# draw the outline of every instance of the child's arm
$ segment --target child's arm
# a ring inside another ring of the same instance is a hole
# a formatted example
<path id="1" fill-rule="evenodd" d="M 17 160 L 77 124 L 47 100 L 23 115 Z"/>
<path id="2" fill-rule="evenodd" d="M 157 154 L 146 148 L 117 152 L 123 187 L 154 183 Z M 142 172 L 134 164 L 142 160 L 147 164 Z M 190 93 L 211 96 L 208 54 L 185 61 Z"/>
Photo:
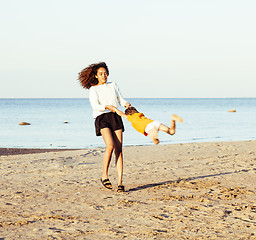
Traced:
<path id="1" fill-rule="evenodd" d="M 121 111 L 116 108 L 115 107 L 115 112 L 120 116 L 127 119 L 127 115 Z"/>

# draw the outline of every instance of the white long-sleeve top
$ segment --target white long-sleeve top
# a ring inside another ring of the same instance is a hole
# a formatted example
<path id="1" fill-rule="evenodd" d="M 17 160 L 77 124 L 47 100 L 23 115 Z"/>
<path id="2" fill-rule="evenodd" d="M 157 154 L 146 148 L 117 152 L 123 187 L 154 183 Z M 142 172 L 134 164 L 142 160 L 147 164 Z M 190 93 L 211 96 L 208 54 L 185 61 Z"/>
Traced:
<path id="1" fill-rule="evenodd" d="M 112 105 L 118 108 L 118 103 L 122 106 L 124 107 L 127 102 L 123 98 L 116 83 L 112 82 L 107 82 L 106 84 L 93 86 L 89 88 L 89 99 L 91 106 L 93 110 L 93 117 L 94 119 L 100 115 L 104 113 L 110 112 L 110 110 L 106 109 L 105 108 L 106 105 Z"/>

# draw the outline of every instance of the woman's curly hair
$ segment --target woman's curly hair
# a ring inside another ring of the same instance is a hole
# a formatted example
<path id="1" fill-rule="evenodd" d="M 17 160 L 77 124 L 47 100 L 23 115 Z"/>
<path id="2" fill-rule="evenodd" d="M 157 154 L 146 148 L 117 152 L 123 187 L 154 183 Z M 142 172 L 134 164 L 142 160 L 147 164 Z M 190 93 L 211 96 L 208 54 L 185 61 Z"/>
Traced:
<path id="1" fill-rule="evenodd" d="M 87 67 L 81 71 L 78 75 L 78 79 L 82 87 L 88 89 L 92 86 L 94 86 L 98 84 L 98 79 L 94 77 L 97 75 L 97 70 L 102 67 L 106 69 L 107 75 L 109 75 L 109 71 L 107 66 L 105 62 L 102 62 L 98 63 L 92 64 Z"/>

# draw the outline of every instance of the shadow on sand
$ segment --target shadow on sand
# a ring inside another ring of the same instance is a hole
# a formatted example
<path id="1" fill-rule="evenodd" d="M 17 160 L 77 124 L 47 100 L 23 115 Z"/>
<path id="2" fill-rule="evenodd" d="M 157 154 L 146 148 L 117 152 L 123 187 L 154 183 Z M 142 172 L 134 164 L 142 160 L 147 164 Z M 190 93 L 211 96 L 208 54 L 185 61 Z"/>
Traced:
<path id="1" fill-rule="evenodd" d="M 166 185 L 167 184 L 178 183 L 182 181 L 189 181 L 193 180 L 206 178 L 211 177 L 226 175 L 239 173 L 240 172 L 247 172 L 251 170 L 252 169 L 242 169 L 244 170 L 240 170 L 232 172 L 221 173 L 208 175 L 192 177 L 179 179 L 177 180 L 165 181 L 157 183 L 154 183 L 143 185 L 127 190 L 127 192 L 137 191 L 141 190 L 158 186 Z"/>

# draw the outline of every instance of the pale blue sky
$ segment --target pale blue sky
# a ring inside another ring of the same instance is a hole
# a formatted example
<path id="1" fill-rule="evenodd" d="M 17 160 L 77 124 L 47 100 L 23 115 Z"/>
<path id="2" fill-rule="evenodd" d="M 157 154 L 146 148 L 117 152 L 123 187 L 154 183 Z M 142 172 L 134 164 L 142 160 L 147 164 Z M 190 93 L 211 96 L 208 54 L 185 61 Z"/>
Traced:
<path id="1" fill-rule="evenodd" d="M 82 0 L 0 0 L 1 43 L 0 66 L 0 78 L 1 82 L 0 97 L 36 97 L 88 97 L 88 91 L 81 88 L 76 79 L 79 71 L 90 64 L 101 61 L 105 61 L 109 67 L 110 73 L 109 79 L 117 83 L 124 97 L 256 97 L 256 33 L 255 29 L 256 21 L 256 0 L 250 0 L 147 0 L 96 0 L 92 1 Z"/>

